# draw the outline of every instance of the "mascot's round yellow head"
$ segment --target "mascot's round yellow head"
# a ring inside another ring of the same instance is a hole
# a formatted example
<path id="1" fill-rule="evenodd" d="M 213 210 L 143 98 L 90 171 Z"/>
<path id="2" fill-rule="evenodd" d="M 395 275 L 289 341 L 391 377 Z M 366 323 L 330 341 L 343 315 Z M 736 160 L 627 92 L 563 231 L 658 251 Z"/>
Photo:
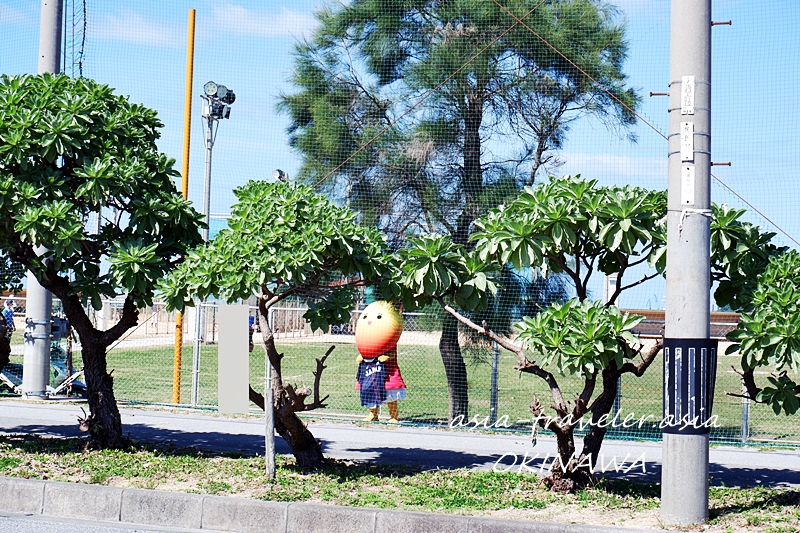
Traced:
<path id="1" fill-rule="evenodd" d="M 395 347 L 403 331 L 403 321 L 402 316 L 391 303 L 384 301 L 376 301 L 367 306 L 361 313 L 357 321 L 355 333 L 356 346 L 360 354 L 365 358 L 374 358 L 386 353 Z"/>

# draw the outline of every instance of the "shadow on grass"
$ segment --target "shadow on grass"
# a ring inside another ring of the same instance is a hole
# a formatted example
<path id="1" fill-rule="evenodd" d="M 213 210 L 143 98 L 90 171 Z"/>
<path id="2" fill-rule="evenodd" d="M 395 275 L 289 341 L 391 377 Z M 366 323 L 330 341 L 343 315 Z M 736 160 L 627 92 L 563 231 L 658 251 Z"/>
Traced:
<path id="1" fill-rule="evenodd" d="M 292 457 L 282 454 L 278 462 L 281 468 L 298 474 L 317 473 L 336 478 L 341 481 L 354 481 L 366 476 L 379 477 L 403 477 L 412 476 L 427 469 L 421 466 L 366 462 L 359 462 L 328 459 L 327 464 L 321 467 L 310 470 L 301 468 L 295 465 Z M 13 434 L 0 434 L 0 444 L 6 444 L 25 453 L 34 454 L 50 454 L 57 455 L 71 453 L 80 453 L 84 451 L 89 441 L 87 437 L 48 437 L 32 434 L 11 433 Z M 168 444 L 152 444 L 132 441 L 130 447 L 122 451 L 133 452 L 143 451 L 165 457 L 213 458 L 220 457 L 232 459 L 251 458 L 256 455 L 237 452 L 224 452 L 201 449 L 193 447 L 180 447 Z"/>
<path id="2" fill-rule="evenodd" d="M 747 491 L 747 496 L 743 498 L 737 498 L 737 493 L 740 493 L 739 489 L 730 489 L 731 493 L 723 494 L 725 501 L 732 502 L 721 506 L 711 506 L 709 513 L 709 519 L 721 518 L 730 515 L 737 515 L 746 513 L 750 511 L 756 511 L 762 513 L 772 508 L 776 510 L 788 508 L 797 508 L 800 504 L 800 490 L 794 489 L 778 490 L 766 487 L 757 487 Z"/>
<path id="3" fill-rule="evenodd" d="M 359 472 L 351 475 L 371 475 L 383 471 L 397 475 L 412 474 L 421 470 L 471 468 L 494 469 L 516 473 L 547 473 L 548 466 L 546 457 L 530 461 L 523 470 L 512 456 L 501 460 L 500 453 L 478 451 L 474 453 L 453 450 L 424 448 L 412 442 L 400 442 L 395 446 L 370 445 L 369 433 L 365 433 L 361 442 L 340 442 L 320 440 L 324 455 L 348 459 L 344 461 L 331 460 L 330 467 L 343 476 L 349 475 L 348 470 Z M 159 453 L 202 456 L 251 457 L 263 454 L 264 435 L 228 433 L 211 431 L 181 431 L 152 427 L 145 424 L 125 424 L 125 435 Z M 727 466 L 713 463 L 709 467 L 712 487 L 755 487 L 800 486 L 800 472 L 784 468 Z M 87 435 L 79 432 L 76 424 L 54 425 L 21 424 L 1 431 L 26 436 L 17 438 L 20 446 L 29 446 L 31 451 L 59 453 L 65 451 L 64 446 L 83 448 Z M 644 466 L 640 463 L 632 466 L 636 454 L 632 454 L 625 468 L 607 471 L 598 477 L 606 479 L 609 489 L 632 495 L 638 490 L 642 497 L 657 496 L 659 492 L 658 483 L 661 478 L 661 463 L 649 461 Z M 290 448 L 281 438 L 275 437 L 276 453 L 290 456 Z M 38 438 L 35 436 L 73 438 L 65 442 L 57 439 Z"/>

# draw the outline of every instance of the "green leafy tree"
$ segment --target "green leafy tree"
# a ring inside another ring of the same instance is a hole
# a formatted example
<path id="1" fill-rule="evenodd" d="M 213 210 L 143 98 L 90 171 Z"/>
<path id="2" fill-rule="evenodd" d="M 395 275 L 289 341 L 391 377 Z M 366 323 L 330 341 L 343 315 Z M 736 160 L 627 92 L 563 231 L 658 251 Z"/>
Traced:
<path id="1" fill-rule="evenodd" d="M 729 354 L 738 352 L 741 357 L 739 373 L 746 390 L 746 396 L 752 401 L 769 405 L 775 413 L 795 414 L 800 408 L 800 386 L 787 375 L 789 371 L 798 372 L 800 367 L 800 255 L 797 251 L 778 246 L 771 242 L 775 234 L 771 232 L 764 232 L 756 225 L 740 220 L 745 213 L 744 209 L 734 209 L 724 206 L 713 206 L 714 215 L 711 226 L 712 248 L 712 278 L 719 282 L 715 295 L 718 305 L 726 305 L 742 313 L 738 327 L 727 336 L 733 343 L 725 352 Z M 766 378 L 768 384 L 758 385 L 755 372 L 767 369 L 778 373 Z"/>
<path id="2" fill-rule="evenodd" d="M 665 229 L 660 221 L 666 212 L 666 194 L 633 187 L 598 187 L 596 181 L 566 176 L 522 191 L 517 199 L 486 214 L 476 222 L 479 230 L 472 235 L 476 248 L 470 252 L 447 236 L 428 236 L 410 239 L 409 247 L 400 251 L 405 306 L 409 307 L 435 301 L 456 320 L 518 355 L 517 370 L 542 378 L 551 394 L 553 415 L 545 415 L 543 406 L 536 397 L 531 407 L 536 425 L 556 435 L 560 463 L 547 479 L 555 491 L 569 491 L 590 481 L 590 467 L 596 463 L 620 378 L 624 374 L 643 375 L 661 348 L 660 342 L 646 349 L 631 331 L 643 318 L 621 313 L 614 304 L 621 292 L 656 276 L 664 267 Z M 534 317 L 524 317 L 517 327 L 519 334 L 515 337 L 494 332 L 486 321 L 477 325 L 464 313 L 485 307 L 496 287 L 496 273 L 509 262 L 517 268 L 532 267 L 565 274 L 577 296 L 566 302 L 553 304 Z M 618 275 L 617 289 L 606 304 L 591 301 L 587 287 L 592 274 L 599 272 Z M 577 375 L 583 379 L 583 387 L 570 402 L 559 384 L 558 375 Z M 591 421 L 580 453 L 576 453 L 574 427 L 587 415 Z M 635 277 L 633 268 L 646 262 L 658 268 Z"/>
<path id="3" fill-rule="evenodd" d="M 321 24 L 310 40 L 297 45 L 293 79 L 299 91 L 283 97 L 280 108 L 290 116 L 290 143 L 304 157 L 299 177 L 345 199 L 362 214 L 364 223 L 377 225 L 386 232 L 393 247 L 402 246 L 407 236 L 428 233 L 449 234 L 455 243 L 469 247 L 473 222 L 488 209 L 515 195 L 521 184 L 532 185 L 540 169 L 558 165 L 555 151 L 560 148 L 573 121 L 585 116 L 595 117 L 616 131 L 627 132 L 640 98 L 627 86 L 622 68 L 627 52 L 623 22 L 613 7 L 597 0 L 507 0 L 502 9 L 495 2 L 414 0 L 398 2 L 356 0 L 318 13 Z M 450 418 L 468 414 L 467 375 L 458 340 L 457 320 L 446 314 L 440 345 L 450 396 Z M 572 61 L 567 61 L 530 31 L 534 31 Z"/>
<path id="4" fill-rule="evenodd" d="M 158 151 L 156 143 L 161 125 L 154 111 L 114 94 L 111 88 L 88 79 L 46 74 L 40 76 L 0 77 L 0 248 L 9 258 L 35 273 L 41 284 L 61 300 L 66 315 L 80 340 L 90 413 L 82 424 L 98 445 L 112 447 L 124 446 L 121 422 L 106 361 L 107 348 L 137 323 L 139 307 L 152 304 L 153 286 L 180 261 L 186 247 L 198 243 L 201 218 L 178 193 L 173 181 L 179 174 L 173 169 L 174 161 Z M 90 302 L 98 310 L 102 299 L 123 293 L 125 297 L 119 322 L 105 331 L 95 328 L 84 307 Z"/>
<path id="5" fill-rule="evenodd" d="M 381 281 L 392 276 L 392 261 L 383 237 L 375 228 L 365 228 L 357 223 L 355 213 L 346 208 L 339 207 L 313 191 L 311 187 L 283 182 L 251 181 L 234 191 L 237 199 L 226 228 L 207 243 L 192 250 L 185 261 L 160 286 L 169 306 L 179 309 L 192 304 L 191 296 L 203 299 L 214 296 L 231 303 L 257 295 L 259 324 L 263 337 L 263 346 L 272 368 L 272 387 L 274 395 L 271 401 L 277 431 L 289 445 L 299 465 L 303 467 L 317 466 L 325 462 L 319 443 L 296 414 L 325 406 L 326 397 L 320 397 L 320 384 L 325 358 L 318 359 L 313 388 L 297 388 L 283 379 L 281 364 L 282 354 L 278 352 L 269 322 L 269 309 L 288 298 L 302 298 L 310 307 L 305 317 L 314 329 L 328 330 L 329 325 L 349 322 L 357 293 L 356 288 Z M 264 409 L 264 398 L 250 386 L 250 400 Z"/>
<path id="6" fill-rule="evenodd" d="M 728 307 L 736 311 L 749 312 L 753 310 L 753 295 L 759 282 L 759 278 L 766 270 L 772 259 L 787 252 L 789 248 L 776 246 L 772 241 L 775 236 L 774 232 L 763 232 L 760 227 L 740 219 L 747 210 L 730 208 L 729 206 L 712 204 L 712 215 L 710 227 L 711 249 L 711 280 L 718 283 L 714 294 L 715 302 L 721 307 Z"/>

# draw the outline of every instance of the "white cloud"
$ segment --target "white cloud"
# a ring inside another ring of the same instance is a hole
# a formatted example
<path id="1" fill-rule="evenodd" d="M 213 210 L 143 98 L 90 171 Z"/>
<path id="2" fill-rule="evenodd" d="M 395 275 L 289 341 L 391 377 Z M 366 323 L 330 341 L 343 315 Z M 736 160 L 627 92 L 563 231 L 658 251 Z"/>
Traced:
<path id="1" fill-rule="evenodd" d="M 36 4 L 32 3 L 30 4 L 30 8 L 26 11 L 22 10 L 0 2 L 0 24 L 27 24 L 35 22 L 36 18 Z"/>
<path id="2" fill-rule="evenodd" d="M 291 10 L 283 7 L 279 13 L 263 10 L 250 10 L 242 6 L 229 2 L 215 2 L 213 8 L 214 26 L 234 34 L 264 37 L 282 37 L 289 36 L 300 37 L 308 34 L 317 26 L 318 22 L 312 13 Z"/>
<path id="3" fill-rule="evenodd" d="M 125 10 L 117 14 L 109 14 L 96 23 L 88 25 L 87 37 L 91 39 L 121 41 L 160 47 L 180 48 L 183 44 L 184 39 L 183 28 L 171 27 L 157 21 L 146 19 L 139 14 L 129 10 Z"/>

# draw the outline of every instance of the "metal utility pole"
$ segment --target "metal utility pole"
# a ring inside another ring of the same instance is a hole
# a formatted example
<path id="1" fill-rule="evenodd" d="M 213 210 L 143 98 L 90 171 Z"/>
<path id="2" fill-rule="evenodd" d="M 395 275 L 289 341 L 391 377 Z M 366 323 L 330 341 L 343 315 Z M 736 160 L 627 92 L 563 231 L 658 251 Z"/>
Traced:
<path id="1" fill-rule="evenodd" d="M 24 351 L 22 393 L 25 398 L 45 398 L 50 380 L 50 350 L 52 294 L 41 286 L 33 273 L 28 270 L 26 290 L 26 321 Z M 63 9 L 62 0 L 43 0 L 41 5 L 39 53 L 38 58 L 38 73 L 60 73 L 60 67 Z M 50 253 L 45 247 L 40 247 L 35 251 L 41 256 Z"/>
<path id="2" fill-rule="evenodd" d="M 207 242 L 209 237 L 210 205 L 211 168 L 214 138 L 214 118 L 204 115 L 206 119 L 204 187 L 203 198 L 203 213 L 206 226 L 202 231 L 203 242 Z M 199 400 L 199 380 L 201 347 L 204 335 L 203 320 L 207 312 L 203 302 L 198 301 L 195 310 L 195 341 L 193 353 L 192 398 L 191 405 L 196 406 Z"/>
<path id="3" fill-rule="evenodd" d="M 203 202 L 203 213 L 206 226 L 202 232 L 203 240 L 207 242 L 209 238 L 210 208 L 211 178 L 211 168 L 213 148 L 218 127 L 218 120 L 230 118 L 230 107 L 236 98 L 234 92 L 225 86 L 209 81 L 204 86 L 204 94 L 200 96 L 204 101 L 203 113 L 202 117 L 206 120 L 205 155 L 205 168 Z M 199 383 L 201 340 L 201 335 L 204 329 L 202 319 L 207 312 L 208 308 L 204 308 L 203 302 L 198 301 L 195 313 L 195 340 L 193 358 L 192 397 L 192 405 L 197 406 L 199 394 Z"/>
<path id="4" fill-rule="evenodd" d="M 663 430 L 661 516 L 663 523 L 671 525 L 686 525 L 702 522 L 708 518 L 709 422 L 712 404 L 716 363 L 716 341 L 710 341 L 710 272 L 711 62 L 711 0 L 671 0 L 669 137 L 668 148 L 668 216 L 664 367 L 664 417 Z"/>
<path id="5" fill-rule="evenodd" d="M 209 235 L 210 211 L 211 170 L 214 139 L 214 127 L 215 119 L 209 116 L 206 120 L 205 153 L 205 169 L 204 178 L 203 207 L 204 221 L 206 226 L 202 231 L 202 236 L 204 241 L 208 241 Z"/>

